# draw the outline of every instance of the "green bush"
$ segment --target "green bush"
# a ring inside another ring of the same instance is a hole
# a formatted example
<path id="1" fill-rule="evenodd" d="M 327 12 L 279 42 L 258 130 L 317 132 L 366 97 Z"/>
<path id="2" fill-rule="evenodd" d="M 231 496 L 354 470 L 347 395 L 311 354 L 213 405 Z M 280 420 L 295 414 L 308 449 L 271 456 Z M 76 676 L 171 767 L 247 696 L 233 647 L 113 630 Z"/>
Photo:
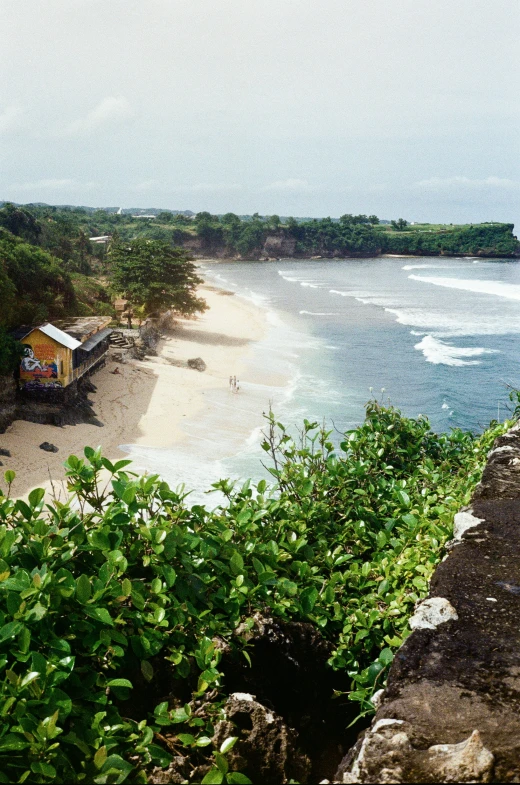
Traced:
<path id="1" fill-rule="evenodd" d="M 211 749 L 215 722 L 223 718 L 226 685 L 221 668 L 222 643 L 250 662 L 246 639 L 235 631 L 253 626 L 254 613 L 314 624 L 333 645 L 329 668 L 351 677 L 350 697 L 364 714 L 372 711 L 370 697 L 383 683 L 394 651 L 408 634 L 407 621 L 416 602 L 427 594 L 428 581 L 451 533 L 453 513 L 469 499 L 492 441 L 508 424 L 494 426 L 478 439 L 463 431 L 434 435 L 425 419 L 411 420 L 372 401 L 364 425 L 346 434 L 339 452 L 317 424 L 306 422 L 297 442 L 270 416 L 264 448 L 272 460 L 273 488 L 262 479 L 255 488 L 222 480 L 214 485 L 229 501 L 212 511 L 200 505 L 187 507 L 185 493 L 173 490 L 157 476 L 138 477 L 128 470 L 128 460 L 112 463 L 87 446 L 83 460 L 72 455 L 65 464 L 71 496 L 66 503 L 46 501 L 43 489 L 32 490 L 26 502 L 8 497 L 14 474 L 6 471 L 7 494 L 0 497 L 0 782 L 145 782 L 149 766 L 167 766 L 177 749 L 197 761 L 214 762 L 204 782 L 248 782 L 243 774 L 229 770 L 226 753 L 234 743 L 231 737 L 217 750 Z"/>

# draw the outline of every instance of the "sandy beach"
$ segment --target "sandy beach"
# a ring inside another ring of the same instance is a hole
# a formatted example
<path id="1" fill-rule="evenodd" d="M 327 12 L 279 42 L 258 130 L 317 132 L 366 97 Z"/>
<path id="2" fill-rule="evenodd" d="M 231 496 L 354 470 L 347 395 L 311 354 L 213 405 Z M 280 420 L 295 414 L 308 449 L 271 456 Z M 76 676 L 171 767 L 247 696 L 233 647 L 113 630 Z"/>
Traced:
<path id="1" fill-rule="evenodd" d="M 2 472 L 10 468 L 17 473 L 11 492 L 20 497 L 36 486 L 51 488 L 62 497 L 64 492 L 64 462 L 70 454 L 81 455 L 84 446 L 102 446 L 104 454 L 112 460 L 124 457 L 119 445 L 131 443 L 151 447 L 172 447 L 187 438 L 180 425 L 208 408 L 206 393 L 215 388 L 229 389 L 229 375 L 236 375 L 240 378 L 244 361 L 254 344 L 264 336 L 267 326 L 265 312 L 253 304 L 215 287 L 205 285 L 200 288 L 200 295 L 206 299 L 210 309 L 197 318 L 180 320 L 174 330 L 161 341 L 158 356 L 139 361 L 115 362 L 110 355 L 105 367 L 91 377 L 97 389 L 90 397 L 101 425 L 85 424 L 58 427 L 17 420 L 0 437 L 0 446 L 11 452 L 11 457 L 2 457 Z M 174 364 L 201 356 L 206 364 L 206 370 L 202 372 Z M 57 453 L 44 452 L 39 446 L 45 440 L 59 448 Z M 118 366 L 119 374 L 111 373 Z"/>

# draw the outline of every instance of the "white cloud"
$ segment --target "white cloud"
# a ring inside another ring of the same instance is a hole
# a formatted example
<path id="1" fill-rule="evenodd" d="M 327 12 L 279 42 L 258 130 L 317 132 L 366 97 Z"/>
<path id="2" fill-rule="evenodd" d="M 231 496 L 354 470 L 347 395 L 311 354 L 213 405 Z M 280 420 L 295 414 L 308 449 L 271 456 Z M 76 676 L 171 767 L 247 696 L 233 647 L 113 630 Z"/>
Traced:
<path id="1" fill-rule="evenodd" d="M 153 179 L 149 179 L 136 184 L 133 186 L 133 190 L 140 192 L 141 191 L 148 191 L 156 188 L 161 185 L 158 180 Z"/>
<path id="2" fill-rule="evenodd" d="M 204 193 L 237 191 L 243 187 L 239 184 L 235 183 L 219 183 L 215 184 L 207 183 L 200 183 L 189 186 L 172 188 L 172 190 L 176 192 Z"/>
<path id="3" fill-rule="evenodd" d="M 490 176 L 486 178 L 470 178 L 463 176 L 455 176 L 446 178 L 434 177 L 414 183 L 413 187 L 416 188 L 430 190 L 440 190 L 462 188 L 475 189 L 486 188 L 515 189 L 520 187 L 520 182 L 506 178 L 501 178 L 494 176 Z"/>
<path id="4" fill-rule="evenodd" d="M 16 191 L 39 191 L 43 190 L 54 191 L 67 191 L 74 188 L 89 189 L 95 188 L 97 184 L 93 182 L 80 183 L 72 179 L 66 178 L 58 179 L 54 179 L 43 179 L 36 181 L 13 185 L 12 189 Z"/>
<path id="5" fill-rule="evenodd" d="M 85 115 L 66 126 L 63 132 L 66 135 L 71 135 L 86 134 L 116 123 L 120 123 L 129 118 L 133 115 L 133 110 L 129 102 L 124 96 L 119 97 L 108 97 L 104 99 L 95 107 Z"/>
<path id="6" fill-rule="evenodd" d="M 18 105 L 8 105 L 0 114 L 0 133 L 7 133 L 17 129 L 20 125 L 20 121 L 24 111 Z"/>
<path id="7" fill-rule="evenodd" d="M 310 186 L 307 180 L 295 178 L 287 178 L 289 179 L 275 181 L 267 185 L 260 190 L 265 191 L 291 191 L 298 192 L 316 190 L 311 186 Z"/>

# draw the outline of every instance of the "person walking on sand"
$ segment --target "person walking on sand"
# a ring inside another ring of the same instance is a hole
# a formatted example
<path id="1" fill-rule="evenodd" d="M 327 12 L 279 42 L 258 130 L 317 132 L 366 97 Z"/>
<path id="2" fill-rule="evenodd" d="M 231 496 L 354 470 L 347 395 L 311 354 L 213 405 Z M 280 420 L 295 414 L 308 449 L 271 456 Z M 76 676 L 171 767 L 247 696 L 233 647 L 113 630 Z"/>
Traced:
<path id="1" fill-rule="evenodd" d="M 229 387 L 231 391 L 233 388 L 233 378 L 230 374 L 229 379 Z"/>

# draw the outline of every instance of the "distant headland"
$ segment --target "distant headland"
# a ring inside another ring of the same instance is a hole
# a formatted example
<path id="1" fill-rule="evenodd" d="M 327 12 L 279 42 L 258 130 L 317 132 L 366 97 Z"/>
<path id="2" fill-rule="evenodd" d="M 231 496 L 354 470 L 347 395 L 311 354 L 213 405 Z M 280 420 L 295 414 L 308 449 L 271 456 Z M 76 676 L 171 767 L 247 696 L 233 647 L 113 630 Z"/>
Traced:
<path id="1" fill-rule="evenodd" d="M 267 260 L 281 258 L 338 258 L 379 256 L 384 254 L 442 256 L 520 257 L 520 244 L 513 232 L 515 224 L 495 222 L 475 224 L 437 224 L 409 222 L 402 218 L 389 221 L 374 216 L 345 214 L 338 218 L 319 218 L 249 215 L 199 213 L 151 208 L 52 206 L 40 203 L 16 207 L 27 215 L 17 230 L 6 211 L 7 202 L 0 202 L 0 225 L 16 234 L 25 231 L 32 220 L 41 227 L 40 239 L 50 235 L 55 239 L 54 247 L 46 248 L 61 259 L 66 248 L 83 236 L 101 253 L 114 236 L 124 241 L 139 238 L 160 240 L 185 248 L 196 258 L 213 257 L 221 259 L 252 260 Z"/>

